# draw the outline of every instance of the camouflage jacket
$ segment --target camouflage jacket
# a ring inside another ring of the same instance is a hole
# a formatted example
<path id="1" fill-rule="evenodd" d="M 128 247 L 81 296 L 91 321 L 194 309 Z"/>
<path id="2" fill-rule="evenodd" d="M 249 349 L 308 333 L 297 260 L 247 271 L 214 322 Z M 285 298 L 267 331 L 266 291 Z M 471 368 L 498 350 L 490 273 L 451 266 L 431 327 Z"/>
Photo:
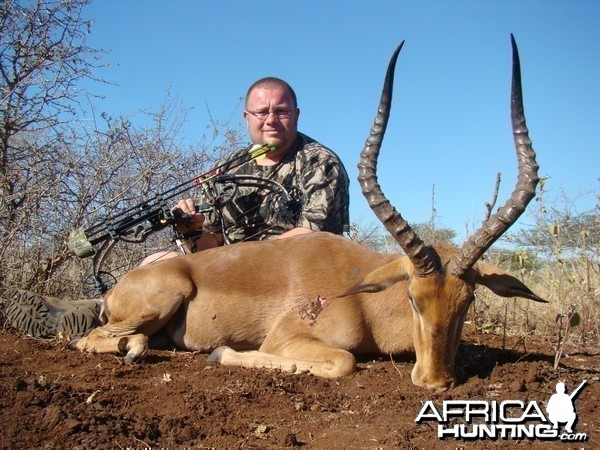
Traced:
<path id="1" fill-rule="evenodd" d="M 293 148 L 275 166 L 259 166 L 253 159 L 235 168 L 225 168 L 224 172 L 231 175 L 256 177 L 277 183 L 287 191 L 288 197 L 273 183 L 269 186 L 244 186 L 244 178 L 240 178 L 241 182 L 228 184 L 217 183 L 213 188 L 217 194 L 217 200 L 213 213 L 207 215 L 204 230 L 214 233 L 223 233 L 228 244 L 248 240 L 262 240 L 271 238 L 295 227 L 303 227 L 318 231 L 327 231 L 339 234 L 348 231 L 349 217 L 349 181 L 345 168 L 337 155 L 333 152 L 304 134 L 299 133 Z M 236 154 L 232 159 L 249 150 L 245 149 Z"/>

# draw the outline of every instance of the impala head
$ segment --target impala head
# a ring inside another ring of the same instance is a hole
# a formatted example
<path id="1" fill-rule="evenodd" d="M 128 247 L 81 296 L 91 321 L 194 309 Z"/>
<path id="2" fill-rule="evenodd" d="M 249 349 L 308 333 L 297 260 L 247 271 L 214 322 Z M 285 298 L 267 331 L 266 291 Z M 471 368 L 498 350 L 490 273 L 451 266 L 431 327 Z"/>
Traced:
<path id="1" fill-rule="evenodd" d="M 409 225 L 387 200 L 378 184 L 376 175 L 377 159 L 389 117 L 395 66 L 403 41 L 394 53 L 389 65 L 376 118 L 362 152 L 359 166 L 359 182 L 371 208 L 405 252 L 405 256 L 374 271 L 355 287 L 351 292 L 373 292 L 383 290 L 399 281 L 406 281 L 407 297 L 397 300 L 410 302 L 414 319 L 413 336 L 417 361 L 412 372 L 412 382 L 438 392 L 455 386 L 454 361 L 466 313 L 473 296 L 476 284 L 484 285 L 497 294 L 506 297 L 518 296 L 537 301 L 544 302 L 517 279 L 502 270 L 478 260 L 491 245 L 517 220 L 533 197 L 538 180 L 535 155 L 529 139 L 523 111 L 518 51 L 512 34 L 513 63 L 511 102 L 511 117 L 519 171 L 518 182 L 509 200 L 474 233 L 460 249 L 450 245 L 426 246 Z"/>

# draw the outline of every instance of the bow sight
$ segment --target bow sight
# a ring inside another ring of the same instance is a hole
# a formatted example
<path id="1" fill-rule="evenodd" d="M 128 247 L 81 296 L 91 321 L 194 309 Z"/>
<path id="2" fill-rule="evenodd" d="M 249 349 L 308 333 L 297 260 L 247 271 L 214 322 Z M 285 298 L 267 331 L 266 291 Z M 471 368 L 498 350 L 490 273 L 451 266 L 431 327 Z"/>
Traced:
<path id="1" fill-rule="evenodd" d="M 148 236 L 169 226 L 184 224 L 189 220 L 189 216 L 174 208 L 170 200 L 195 187 L 204 187 L 208 181 L 213 181 L 217 191 L 222 192 L 220 196 L 211 195 L 207 204 L 201 205 L 197 208 L 198 212 L 207 213 L 215 208 L 220 207 L 234 196 L 238 186 L 265 186 L 279 193 L 284 204 L 291 204 L 292 200 L 286 190 L 276 182 L 252 176 L 224 174 L 222 170 L 226 167 L 230 169 L 237 167 L 253 159 L 259 158 L 276 149 L 270 143 L 251 147 L 250 150 L 193 178 L 151 198 L 126 209 L 87 228 L 80 228 L 70 233 L 68 247 L 72 254 L 81 258 L 93 256 L 92 276 L 83 283 L 93 286 L 92 294 L 101 295 L 116 283 L 116 278 L 108 272 L 102 271 L 101 268 L 108 254 L 117 242 L 142 243 Z M 177 239 L 182 237 L 174 230 Z M 210 189 L 204 191 L 210 193 Z"/>

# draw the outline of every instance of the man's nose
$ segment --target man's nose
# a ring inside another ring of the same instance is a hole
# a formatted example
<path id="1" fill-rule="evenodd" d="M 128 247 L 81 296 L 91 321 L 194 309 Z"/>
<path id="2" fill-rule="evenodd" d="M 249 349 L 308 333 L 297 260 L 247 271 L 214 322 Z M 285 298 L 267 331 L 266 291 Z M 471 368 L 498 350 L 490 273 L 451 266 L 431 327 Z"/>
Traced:
<path id="1" fill-rule="evenodd" d="M 268 123 L 272 123 L 277 122 L 279 121 L 279 117 L 276 115 L 274 110 L 269 110 L 265 119 L 265 122 Z"/>

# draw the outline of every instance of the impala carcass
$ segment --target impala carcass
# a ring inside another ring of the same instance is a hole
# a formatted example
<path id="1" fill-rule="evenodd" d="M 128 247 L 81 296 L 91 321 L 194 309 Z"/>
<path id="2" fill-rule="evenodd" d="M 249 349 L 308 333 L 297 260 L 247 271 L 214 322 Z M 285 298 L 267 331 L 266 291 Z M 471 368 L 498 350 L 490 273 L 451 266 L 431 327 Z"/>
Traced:
<path id="1" fill-rule="evenodd" d="M 337 377 L 349 374 L 355 369 L 357 354 L 416 354 L 416 362 L 412 374 L 412 382 L 438 392 L 455 386 L 454 362 L 465 316 L 477 284 L 485 286 L 502 297 L 522 297 L 536 301 L 544 301 L 513 276 L 479 259 L 492 244 L 522 213 L 534 195 L 537 182 L 537 166 L 523 115 L 519 60 L 516 46 L 511 36 L 513 48 L 513 73 L 511 113 L 519 171 L 518 182 L 509 200 L 460 248 L 449 245 L 426 246 L 384 196 L 376 179 L 376 163 L 389 116 L 395 65 L 402 43 L 393 54 L 386 76 L 377 116 L 361 155 L 359 181 L 370 206 L 404 251 L 404 255 L 380 254 L 345 238 L 325 233 L 316 233 L 280 240 L 241 243 L 162 261 L 135 269 L 126 275 L 105 297 L 105 309 L 109 322 L 74 344 L 80 350 L 92 352 L 122 352 L 129 363 L 139 360 L 148 349 L 148 337 L 164 329 L 177 347 L 185 350 L 211 352 L 210 359 L 228 365 L 302 371 L 325 377 Z"/>

